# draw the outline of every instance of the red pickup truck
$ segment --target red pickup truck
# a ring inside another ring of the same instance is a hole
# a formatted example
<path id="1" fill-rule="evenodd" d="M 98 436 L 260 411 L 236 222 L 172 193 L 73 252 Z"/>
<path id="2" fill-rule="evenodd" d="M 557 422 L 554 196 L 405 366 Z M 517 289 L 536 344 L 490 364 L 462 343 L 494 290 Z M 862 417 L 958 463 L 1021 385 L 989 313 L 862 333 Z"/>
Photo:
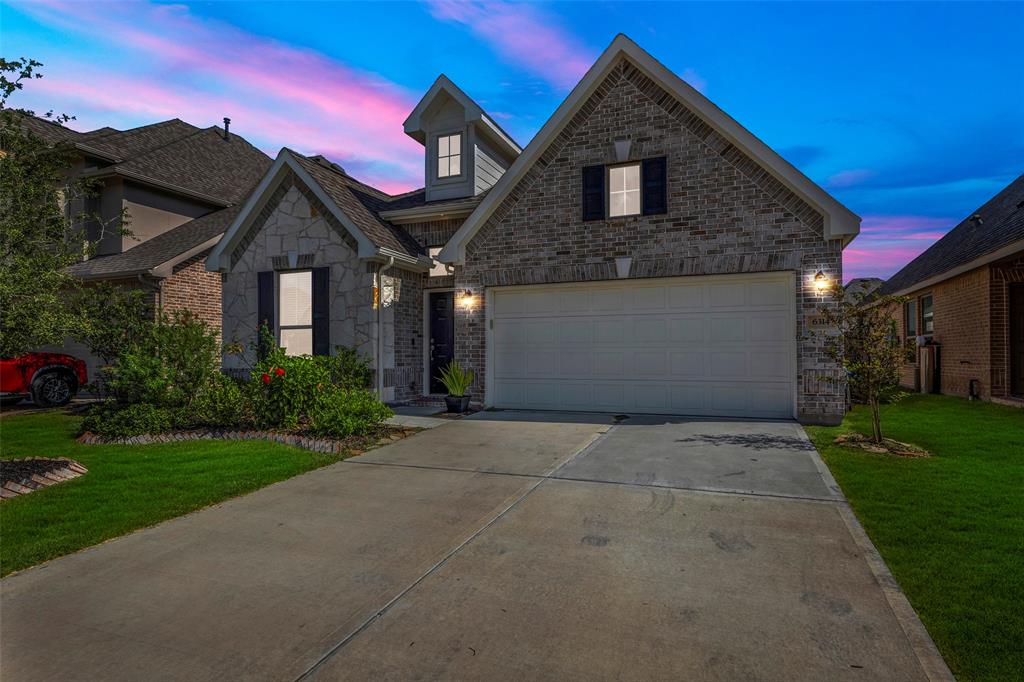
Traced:
<path id="1" fill-rule="evenodd" d="M 31 397 L 34 403 L 41 406 L 61 406 L 67 404 L 87 381 L 86 364 L 81 360 L 61 353 L 35 352 L 12 358 L 0 358 L 0 405 L 7 406 L 15 404 L 26 398 Z"/>

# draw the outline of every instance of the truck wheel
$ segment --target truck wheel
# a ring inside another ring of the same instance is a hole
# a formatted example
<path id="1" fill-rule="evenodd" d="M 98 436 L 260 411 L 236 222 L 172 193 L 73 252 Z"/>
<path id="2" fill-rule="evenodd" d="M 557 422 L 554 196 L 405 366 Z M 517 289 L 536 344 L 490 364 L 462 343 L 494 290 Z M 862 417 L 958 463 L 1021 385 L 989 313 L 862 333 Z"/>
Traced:
<path id="1" fill-rule="evenodd" d="M 65 405 L 73 398 L 76 391 L 75 383 L 66 373 L 54 371 L 43 373 L 34 379 L 32 385 L 32 397 L 35 404 L 42 407 L 57 407 Z"/>

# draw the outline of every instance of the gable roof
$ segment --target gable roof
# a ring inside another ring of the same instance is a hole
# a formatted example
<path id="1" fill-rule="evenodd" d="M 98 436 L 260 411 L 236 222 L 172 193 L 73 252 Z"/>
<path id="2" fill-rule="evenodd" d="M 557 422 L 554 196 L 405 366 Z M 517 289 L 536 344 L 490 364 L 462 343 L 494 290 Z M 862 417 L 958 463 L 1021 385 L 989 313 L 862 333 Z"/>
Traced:
<path id="1" fill-rule="evenodd" d="M 234 204 L 244 199 L 270 166 L 273 160 L 240 136 L 233 134 L 225 138 L 221 128 L 214 126 L 202 130 L 184 123 L 192 132 L 141 152 L 124 161 L 98 170 L 97 175 L 117 174 L 223 205 Z M 120 134 L 113 134 L 88 144 L 96 145 Z M 142 146 L 141 140 L 133 140 L 131 147 L 137 149 Z M 164 132 L 184 130 L 179 126 L 164 128 Z M 148 136 L 150 144 L 160 134 Z"/>
<path id="2" fill-rule="evenodd" d="M 981 207 L 890 278 L 879 291 L 884 294 L 901 294 L 998 259 L 1017 250 L 1024 250 L 1024 175 L 1021 175 Z"/>
<path id="3" fill-rule="evenodd" d="M 465 111 L 465 123 L 479 122 L 493 140 L 503 147 L 503 151 L 514 157 L 521 153 L 522 149 L 512 137 L 470 97 L 445 75 L 441 74 L 409 115 L 403 124 L 405 133 L 422 144 L 426 144 L 426 136 L 422 122 L 423 115 L 441 93 L 446 94 L 459 103 Z"/>
<path id="4" fill-rule="evenodd" d="M 118 254 L 93 258 L 68 267 L 66 272 L 81 279 L 106 279 L 144 274 L 160 277 L 168 276 L 175 265 L 214 246 L 241 209 L 240 205 L 218 210 L 185 223 Z"/>
<path id="5" fill-rule="evenodd" d="M 276 189 L 290 172 L 307 187 L 356 241 L 359 258 L 382 261 L 392 258 L 409 269 L 427 270 L 431 262 L 417 242 L 401 229 L 381 218 L 378 213 L 396 198 L 351 177 L 340 167 L 320 157 L 307 157 L 287 148 L 282 148 L 273 164 L 245 203 L 207 259 L 207 270 L 227 272 L 232 267 L 231 254 L 243 241 L 252 224 L 267 205 Z"/>
<path id="6" fill-rule="evenodd" d="M 845 245 L 858 234 L 861 219 L 691 86 L 669 70 L 625 35 L 619 34 L 549 119 L 441 252 L 439 259 L 447 263 L 459 263 L 465 259 L 465 247 L 574 117 L 621 59 L 625 59 L 645 76 L 680 101 L 701 120 L 742 151 L 779 182 L 821 213 L 824 220 L 824 239 L 842 239 Z"/>

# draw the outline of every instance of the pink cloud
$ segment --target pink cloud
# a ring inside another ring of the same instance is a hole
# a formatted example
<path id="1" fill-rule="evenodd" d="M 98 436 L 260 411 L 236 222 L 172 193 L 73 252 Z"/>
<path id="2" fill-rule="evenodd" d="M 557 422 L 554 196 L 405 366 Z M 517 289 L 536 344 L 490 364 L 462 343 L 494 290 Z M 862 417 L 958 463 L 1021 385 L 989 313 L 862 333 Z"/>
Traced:
<path id="1" fill-rule="evenodd" d="M 957 222 L 953 219 L 908 215 L 870 215 L 863 218 L 860 236 L 843 252 L 844 276 L 847 281 L 856 277 L 880 277 L 885 279 L 893 275 L 944 235 Z"/>
<path id="2" fill-rule="evenodd" d="M 231 116 L 234 129 L 258 146 L 273 153 L 285 145 L 304 153 L 321 153 L 351 168 L 368 169 L 361 178 L 390 190 L 403 191 L 422 184 L 422 147 L 402 133 L 402 123 L 417 101 L 413 94 L 373 73 L 363 72 L 317 52 L 292 47 L 218 22 L 200 19 L 178 5 L 116 4 L 116 11 L 97 11 L 95 4 L 49 1 L 18 6 L 42 22 L 106 42 L 115 37 L 116 47 L 129 55 L 114 69 L 90 69 L 72 58 L 47 70 L 45 79 L 31 83 L 32 93 L 46 93 L 47 101 L 81 114 L 81 120 L 97 121 L 100 111 L 110 115 L 98 125 L 131 126 L 176 116 L 201 127 L 220 122 L 220 117 Z"/>
<path id="3" fill-rule="evenodd" d="M 573 87 L 593 63 L 595 55 L 570 34 L 558 26 L 556 20 L 542 12 L 537 6 L 524 3 L 465 1 L 454 0 L 429 0 L 430 12 L 435 18 L 462 24 L 504 58 L 523 67 L 542 78 L 557 88 L 567 90 Z"/>

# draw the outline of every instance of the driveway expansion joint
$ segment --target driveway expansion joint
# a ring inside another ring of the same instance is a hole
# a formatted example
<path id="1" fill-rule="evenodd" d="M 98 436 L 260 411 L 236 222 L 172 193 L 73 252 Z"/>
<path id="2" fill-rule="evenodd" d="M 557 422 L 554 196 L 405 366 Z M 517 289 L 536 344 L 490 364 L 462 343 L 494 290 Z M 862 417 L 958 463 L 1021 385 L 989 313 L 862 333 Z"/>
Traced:
<path id="1" fill-rule="evenodd" d="M 595 447 L 615 429 L 615 424 L 598 431 L 581 447 L 554 465 L 543 475 L 536 477 L 537 480 L 484 524 L 459 543 L 437 562 L 394 596 L 372 615 L 332 647 L 302 673 L 295 678 L 295 682 L 311 679 L 313 675 L 349 643 L 385 614 L 413 589 L 441 568 L 465 547 L 501 519 L 530 495 L 545 481 L 561 468 Z M 388 465 L 384 463 L 363 462 L 363 464 L 375 464 Z"/>

